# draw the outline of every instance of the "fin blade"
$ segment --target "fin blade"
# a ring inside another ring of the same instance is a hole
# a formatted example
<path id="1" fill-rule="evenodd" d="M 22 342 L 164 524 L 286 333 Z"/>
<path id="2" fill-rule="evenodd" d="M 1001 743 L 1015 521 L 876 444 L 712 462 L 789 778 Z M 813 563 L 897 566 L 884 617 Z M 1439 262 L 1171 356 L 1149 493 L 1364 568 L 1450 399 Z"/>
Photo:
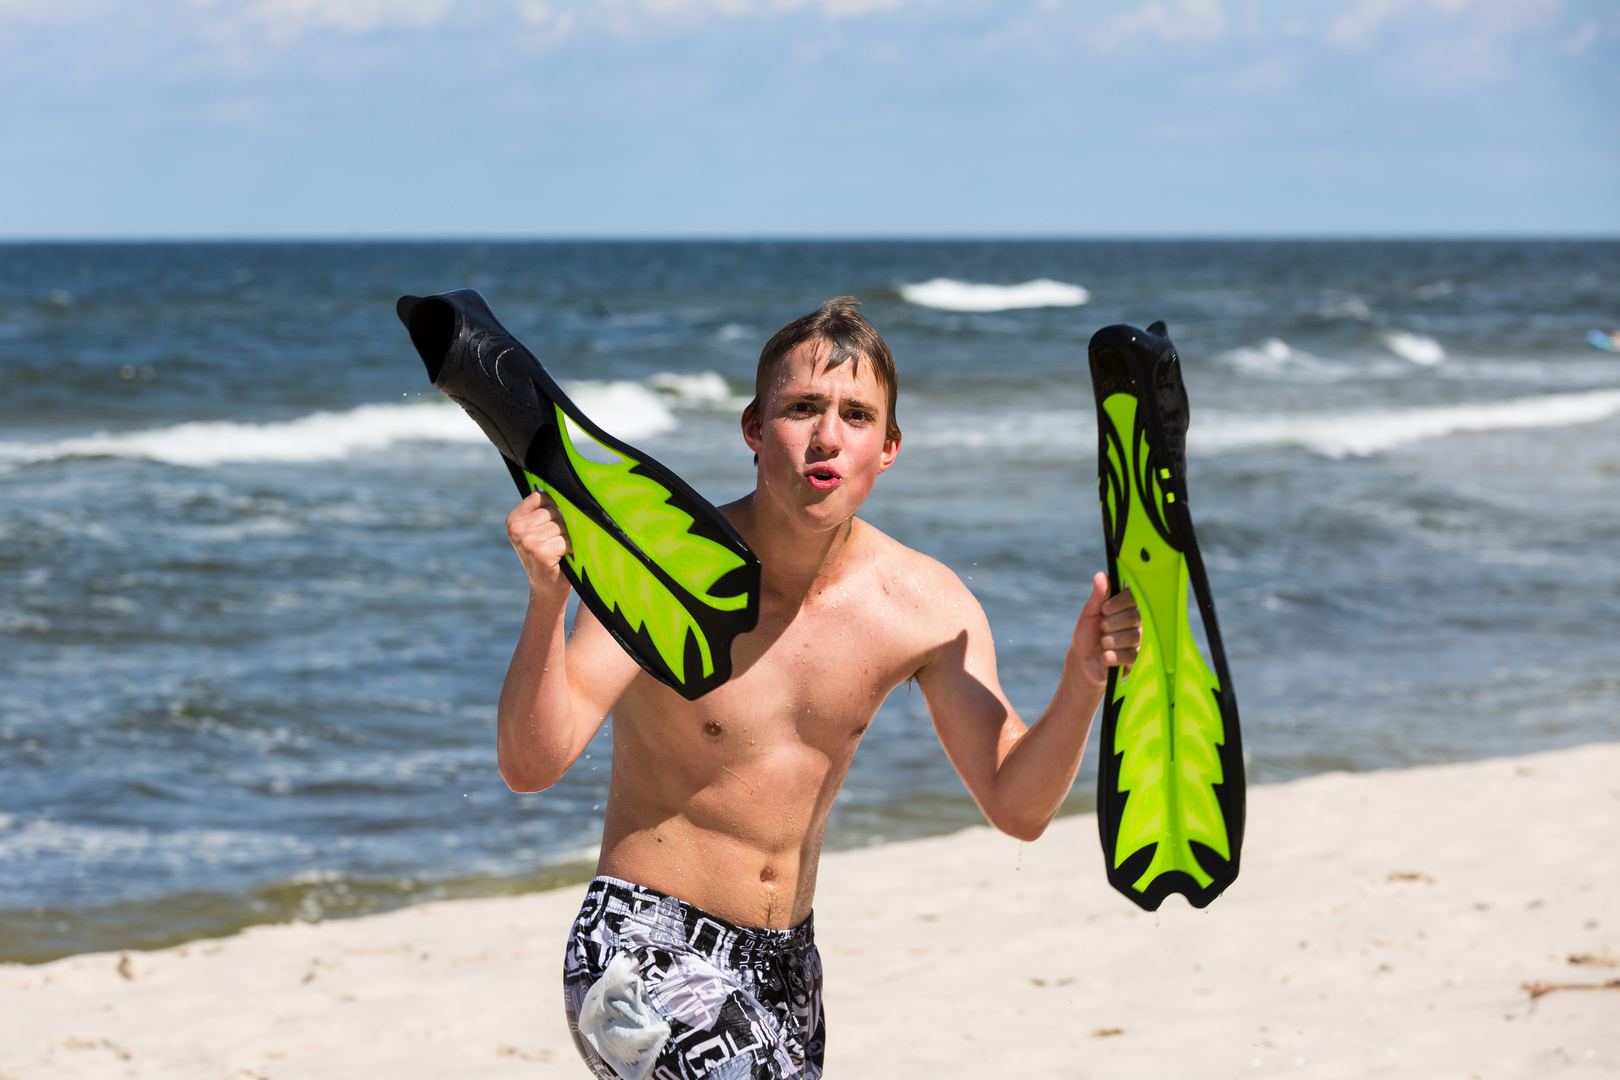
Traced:
<path id="1" fill-rule="evenodd" d="M 759 559 L 720 512 L 665 466 L 601 429 L 572 402 L 533 354 L 505 330 L 476 291 L 459 290 L 426 298 L 402 297 L 397 307 L 435 386 L 462 405 L 495 444 L 521 494 L 546 489 L 562 509 L 576 553 L 562 565 L 581 599 L 644 670 L 689 699 L 696 699 L 731 678 L 731 642 L 757 625 L 760 581 Z M 600 464 L 580 453 L 569 430 L 572 426 L 618 458 L 616 463 Z"/>

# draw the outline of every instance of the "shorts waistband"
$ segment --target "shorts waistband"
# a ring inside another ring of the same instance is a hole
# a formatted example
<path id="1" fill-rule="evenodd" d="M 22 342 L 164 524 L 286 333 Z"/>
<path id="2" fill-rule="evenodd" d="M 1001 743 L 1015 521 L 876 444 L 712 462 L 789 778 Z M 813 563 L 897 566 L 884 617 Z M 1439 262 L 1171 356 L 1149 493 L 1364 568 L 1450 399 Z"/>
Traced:
<path id="1" fill-rule="evenodd" d="M 678 936 L 683 942 L 705 954 L 725 952 L 775 953 L 800 951 L 814 946 L 813 913 L 797 926 L 785 930 L 740 926 L 668 894 L 639 884 L 605 875 L 598 875 L 588 885 L 585 906 L 590 908 L 605 904 L 610 897 L 629 910 L 628 918 Z"/>

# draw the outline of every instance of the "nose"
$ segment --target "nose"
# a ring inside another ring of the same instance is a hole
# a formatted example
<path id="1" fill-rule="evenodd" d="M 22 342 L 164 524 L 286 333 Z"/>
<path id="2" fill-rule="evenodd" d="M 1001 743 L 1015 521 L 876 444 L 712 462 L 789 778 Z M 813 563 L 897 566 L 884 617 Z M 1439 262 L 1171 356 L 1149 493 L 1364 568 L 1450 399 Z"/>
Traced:
<path id="1" fill-rule="evenodd" d="M 835 408 L 828 408 L 819 417 L 812 433 L 811 444 L 816 451 L 829 454 L 840 448 L 841 442 L 841 418 Z"/>

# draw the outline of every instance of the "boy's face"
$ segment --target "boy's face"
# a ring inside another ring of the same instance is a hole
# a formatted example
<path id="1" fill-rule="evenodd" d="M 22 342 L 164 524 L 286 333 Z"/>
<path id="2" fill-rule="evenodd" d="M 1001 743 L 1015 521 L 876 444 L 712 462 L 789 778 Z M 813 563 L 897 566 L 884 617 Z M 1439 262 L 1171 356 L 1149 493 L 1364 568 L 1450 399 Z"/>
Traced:
<path id="1" fill-rule="evenodd" d="M 853 515 L 865 501 L 879 475 L 895 462 L 900 440 L 886 440 L 887 389 L 877 378 L 874 365 L 863 357 L 856 376 L 853 358 L 828 371 L 824 365 L 832 349 L 825 341 L 811 340 L 802 343 L 778 363 L 760 408 L 743 422 L 744 439 L 759 457 L 759 481 L 776 504 L 801 526 L 817 532 L 839 525 Z"/>

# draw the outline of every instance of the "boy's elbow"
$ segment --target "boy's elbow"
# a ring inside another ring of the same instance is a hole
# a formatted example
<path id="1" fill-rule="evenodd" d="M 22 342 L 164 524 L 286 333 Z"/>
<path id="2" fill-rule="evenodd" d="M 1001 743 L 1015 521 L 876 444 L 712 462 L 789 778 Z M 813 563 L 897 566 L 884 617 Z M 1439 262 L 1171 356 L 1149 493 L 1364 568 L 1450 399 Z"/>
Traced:
<path id="1" fill-rule="evenodd" d="M 991 824 L 999 831 L 1022 842 L 1033 842 L 1043 835 L 1051 821 L 1050 817 L 1037 818 L 1020 815 L 1003 814 L 991 819 Z"/>
<path id="2" fill-rule="evenodd" d="M 521 763 L 512 761 L 503 757 L 499 763 L 500 776 L 513 793 L 532 793 L 546 790 L 553 786 L 561 779 L 562 771 L 546 768 L 534 762 Z"/>

